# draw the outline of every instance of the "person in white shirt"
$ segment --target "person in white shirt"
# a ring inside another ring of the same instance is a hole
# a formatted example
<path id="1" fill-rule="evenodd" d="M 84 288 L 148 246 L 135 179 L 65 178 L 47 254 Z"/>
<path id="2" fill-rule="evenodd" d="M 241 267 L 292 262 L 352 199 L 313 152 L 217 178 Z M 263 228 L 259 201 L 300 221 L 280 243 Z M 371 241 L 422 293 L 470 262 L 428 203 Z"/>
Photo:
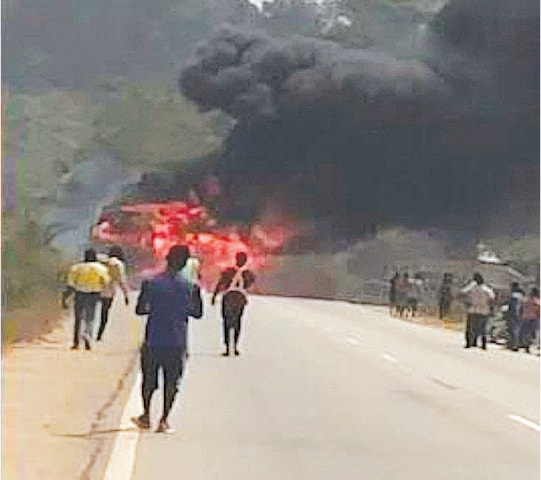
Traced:
<path id="1" fill-rule="evenodd" d="M 492 288 L 485 284 L 482 275 L 478 273 L 474 273 L 472 281 L 460 291 L 465 297 L 465 302 L 467 310 L 467 319 L 465 335 L 466 339 L 465 349 L 473 346 L 477 346 L 477 339 L 481 336 L 481 348 L 486 350 L 487 337 L 486 336 L 486 326 L 492 307 L 495 298 L 495 294 Z"/>
<path id="2" fill-rule="evenodd" d="M 119 287 L 123 293 L 125 305 L 129 305 L 128 293 L 128 289 L 123 249 L 117 246 L 110 247 L 107 257 L 101 259 L 108 270 L 111 281 L 107 287 L 100 294 L 101 308 L 100 324 L 97 336 L 97 341 L 102 341 L 104 332 L 109 319 L 109 312 L 116 292 Z"/>

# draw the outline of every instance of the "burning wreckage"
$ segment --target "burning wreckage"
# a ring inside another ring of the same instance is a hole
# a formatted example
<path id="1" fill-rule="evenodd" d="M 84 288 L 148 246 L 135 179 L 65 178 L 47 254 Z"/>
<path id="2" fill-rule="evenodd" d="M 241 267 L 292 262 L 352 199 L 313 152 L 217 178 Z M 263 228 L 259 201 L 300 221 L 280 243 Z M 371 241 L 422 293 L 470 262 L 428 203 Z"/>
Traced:
<path id="1" fill-rule="evenodd" d="M 91 241 L 100 246 L 116 244 L 126 248 L 142 274 L 153 270 L 162 262 L 171 246 L 180 243 L 188 244 L 193 256 L 200 261 L 200 272 L 203 279 L 212 279 L 221 270 L 233 264 L 236 252 L 243 251 L 249 255 L 250 267 L 257 270 L 268 266 L 270 255 L 277 253 L 283 246 L 285 238 L 285 227 L 275 225 L 253 224 L 245 226 L 231 225 L 221 225 L 210 213 L 208 208 L 200 203 L 188 200 L 144 201 L 131 200 L 104 209 L 91 231 Z"/>

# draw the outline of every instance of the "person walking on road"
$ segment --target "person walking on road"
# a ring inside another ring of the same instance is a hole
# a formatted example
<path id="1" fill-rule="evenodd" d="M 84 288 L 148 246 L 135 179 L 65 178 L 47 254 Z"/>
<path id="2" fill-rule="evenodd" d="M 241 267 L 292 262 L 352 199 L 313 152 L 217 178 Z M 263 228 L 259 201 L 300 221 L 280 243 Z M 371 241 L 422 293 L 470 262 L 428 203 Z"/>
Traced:
<path id="1" fill-rule="evenodd" d="M 141 348 L 142 390 L 143 414 L 131 420 L 141 429 L 150 429 L 150 411 L 152 395 L 158 387 L 158 377 L 161 369 L 163 373 L 163 411 L 156 432 L 170 433 L 174 431 L 168 423 L 168 418 L 178 390 L 178 386 L 183 373 L 185 361 L 187 324 L 189 315 L 199 319 L 202 315 L 202 305 L 200 291 L 196 286 L 190 286 L 179 273 L 185 265 L 189 257 L 189 248 L 184 245 L 174 245 L 166 257 L 167 269 L 150 280 L 143 282 L 136 306 L 136 315 L 148 315 L 145 334 L 145 339 Z"/>
<path id="2" fill-rule="evenodd" d="M 407 310 L 409 307 L 409 299 L 410 299 L 413 287 L 409 279 L 409 275 L 406 271 L 397 281 L 396 286 L 396 294 L 397 314 L 401 317 L 405 316 Z"/>
<path id="3" fill-rule="evenodd" d="M 480 273 L 474 273 L 473 279 L 461 292 L 465 297 L 465 301 L 467 309 L 467 319 L 465 336 L 466 340 L 465 348 L 470 348 L 477 345 L 477 339 L 481 336 L 481 348 L 485 350 L 487 341 L 486 330 L 487 321 L 490 314 L 495 295 L 494 290 L 484 283 L 484 279 Z"/>
<path id="4" fill-rule="evenodd" d="M 518 351 L 519 335 L 521 328 L 523 315 L 524 297 L 524 292 L 520 287 L 519 282 L 513 282 L 511 285 L 511 292 L 508 304 L 508 313 L 509 339 L 508 348 L 514 351 Z"/>
<path id="5" fill-rule="evenodd" d="M 255 275 L 246 267 L 247 259 L 247 255 L 243 252 L 236 253 L 236 265 L 223 271 L 213 294 L 211 304 L 215 304 L 216 297 L 220 292 L 224 292 L 222 300 L 222 307 L 223 329 L 225 349 L 223 356 L 229 356 L 231 351 L 230 346 L 231 342 L 230 337 L 231 330 L 233 330 L 234 336 L 234 356 L 240 355 L 238 348 L 238 343 L 241 330 L 241 320 L 244 309 L 247 303 L 247 290 L 255 283 Z"/>
<path id="6" fill-rule="evenodd" d="M 534 340 L 539 331 L 540 317 L 540 297 L 538 288 L 532 288 L 532 289 L 526 299 L 523 312 L 523 318 L 519 335 L 519 346 L 525 349 L 527 353 L 530 353 L 530 346 Z"/>
<path id="7" fill-rule="evenodd" d="M 128 291 L 124 255 L 122 248 L 118 246 L 112 246 L 108 252 L 108 256 L 103 263 L 108 270 L 111 280 L 108 286 L 102 291 L 100 296 L 101 308 L 101 313 L 100 324 L 97 336 L 97 341 L 101 341 L 107 324 L 109 319 L 109 312 L 117 289 L 120 288 L 124 295 L 125 306 L 129 306 Z"/>
<path id="8" fill-rule="evenodd" d="M 439 318 L 442 321 L 449 313 L 451 308 L 452 300 L 452 286 L 453 278 L 450 273 L 444 273 L 442 283 L 438 292 Z"/>
<path id="9" fill-rule="evenodd" d="M 390 314 L 391 316 L 395 314 L 397 308 L 396 297 L 396 290 L 397 282 L 399 278 L 399 274 L 397 271 L 392 278 L 390 280 L 389 292 L 389 296 Z"/>
<path id="10" fill-rule="evenodd" d="M 67 278 L 67 286 L 62 297 L 62 304 L 63 308 L 67 309 L 67 299 L 74 293 L 74 332 L 72 349 L 78 349 L 80 341 L 80 335 L 81 323 L 84 323 L 84 327 L 83 338 L 86 350 L 91 350 L 91 345 L 94 323 L 96 304 L 102 291 L 110 284 L 110 277 L 107 268 L 97 261 L 97 256 L 94 249 L 87 249 L 84 253 L 84 262 L 75 264 L 70 267 Z"/>

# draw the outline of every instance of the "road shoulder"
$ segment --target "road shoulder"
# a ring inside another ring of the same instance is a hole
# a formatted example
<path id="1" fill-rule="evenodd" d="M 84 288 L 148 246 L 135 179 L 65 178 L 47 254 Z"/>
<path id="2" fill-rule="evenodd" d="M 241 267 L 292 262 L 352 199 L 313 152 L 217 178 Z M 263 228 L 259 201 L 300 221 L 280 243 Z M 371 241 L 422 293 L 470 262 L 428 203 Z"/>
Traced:
<path id="1" fill-rule="evenodd" d="M 70 351 L 72 317 L 65 318 L 55 330 L 33 341 L 16 343 L 4 353 L 2 375 L 2 405 L 3 433 L 2 478 L 39 478 L 43 480 L 63 478 L 78 479 L 96 479 L 102 476 L 116 432 L 122 408 L 130 391 L 136 369 L 140 330 L 140 321 L 133 313 L 133 306 L 125 308 L 117 298 L 112 309 L 105 340 L 89 352 L 82 350 Z"/>

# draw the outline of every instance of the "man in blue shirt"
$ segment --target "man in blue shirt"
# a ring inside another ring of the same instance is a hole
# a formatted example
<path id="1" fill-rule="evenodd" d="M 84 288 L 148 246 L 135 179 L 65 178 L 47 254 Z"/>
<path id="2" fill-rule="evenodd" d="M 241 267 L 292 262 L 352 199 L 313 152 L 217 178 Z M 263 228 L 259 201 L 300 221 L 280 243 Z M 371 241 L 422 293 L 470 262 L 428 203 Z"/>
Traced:
<path id="1" fill-rule="evenodd" d="M 136 308 L 136 315 L 148 315 L 144 342 L 141 348 L 141 365 L 143 378 L 142 395 L 144 411 L 142 415 L 131 419 L 137 426 L 144 429 L 150 428 L 150 405 L 153 392 L 158 388 L 158 370 L 162 369 L 164 382 L 163 413 L 156 431 L 166 433 L 174 432 L 168 423 L 168 417 L 176 395 L 184 367 L 186 348 L 186 339 L 188 316 L 199 318 L 202 316 L 202 306 L 200 292 L 196 285 L 189 284 L 179 273 L 185 265 L 189 256 L 188 246 L 176 245 L 171 248 L 166 258 L 167 262 L 166 270 L 148 281 L 143 282 Z"/>

